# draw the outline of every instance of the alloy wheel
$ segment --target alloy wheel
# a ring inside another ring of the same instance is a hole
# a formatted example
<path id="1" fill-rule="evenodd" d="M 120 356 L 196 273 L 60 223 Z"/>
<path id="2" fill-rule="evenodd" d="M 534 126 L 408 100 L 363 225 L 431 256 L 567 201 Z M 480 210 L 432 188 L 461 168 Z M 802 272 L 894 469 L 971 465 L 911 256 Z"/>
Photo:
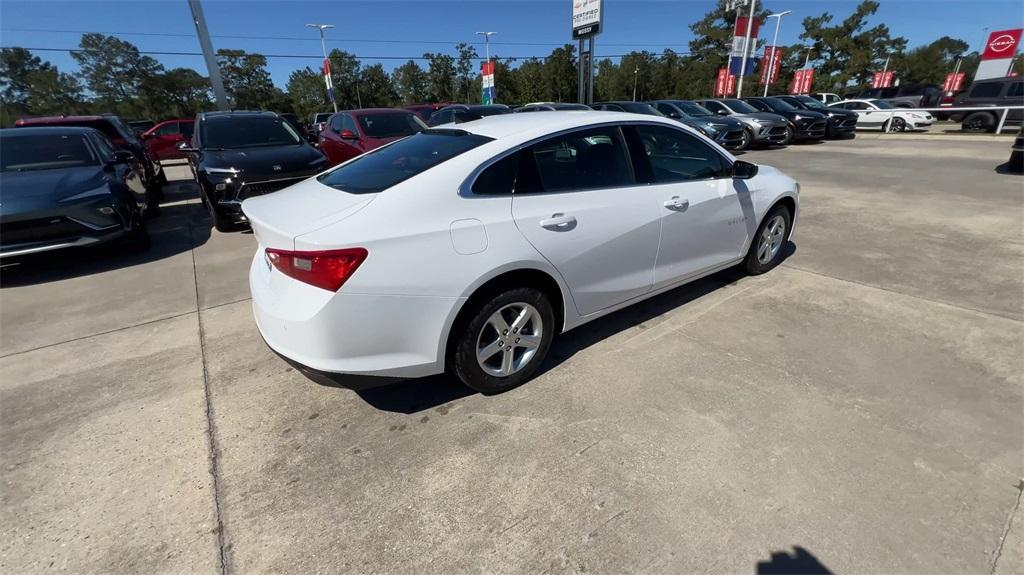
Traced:
<path id="1" fill-rule="evenodd" d="M 758 241 L 757 256 L 758 262 L 763 265 L 766 265 L 774 259 L 778 253 L 785 238 L 786 226 L 785 220 L 781 215 L 777 215 L 770 220 L 761 233 Z"/>
<path id="2" fill-rule="evenodd" d="M 524 302 L 515 302 L 504 306 L 493 313 L 487 320 L 477 337 L 476 351 L 477 361 L 481 369 L 488 374 L 497 377 L 506 377 L 522 370 L 533 360 L 542 341 L 544 325 L 541 315 L 534 306 Z"/>

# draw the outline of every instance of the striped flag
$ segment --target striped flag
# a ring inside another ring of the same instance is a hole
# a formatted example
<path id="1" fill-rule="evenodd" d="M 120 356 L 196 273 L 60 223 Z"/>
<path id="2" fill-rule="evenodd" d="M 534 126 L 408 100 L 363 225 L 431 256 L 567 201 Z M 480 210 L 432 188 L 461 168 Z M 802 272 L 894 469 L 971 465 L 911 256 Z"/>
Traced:
<path id="1" fill-rule="evenodd" d="M 331 76 L 330 68 L 329 59 L 325 58 L 323 62 L 323 72 L 325 83 L 329 98 L 330 102 L 334 104 L 335 100 L 333 90 L 333 82 Z"/>

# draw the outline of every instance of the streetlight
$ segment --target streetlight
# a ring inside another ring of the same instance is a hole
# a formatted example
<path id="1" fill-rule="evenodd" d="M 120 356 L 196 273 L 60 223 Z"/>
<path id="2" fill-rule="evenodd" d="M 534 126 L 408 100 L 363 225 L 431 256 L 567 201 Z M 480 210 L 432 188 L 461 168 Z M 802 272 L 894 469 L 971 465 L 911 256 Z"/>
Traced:
<path id="1" fill-rule="evenodd" d="M 496 34 L 498 32 L 488 31 L 479 32 L 479 31 L 474 34 L 483 36 L 485 40 L 486 66 L 484 72 L 490 69 L 489 40 L 491 36 Z M 489 104 L 495 103 L 493 100 L 493 90 L 489 96 L 488 94 L 485 79 L 482 74 L 481 78 L 482 84 L 484 87 L 482 90 L 483 94 L 481 98 L 482 103 Z M 490 71 L 493 75 L 493 70 Z"/>
<path id="2" fill-rule="evenodd" d="M 481 32 L 478 31 L 474 34 L 484 36 L 485 40 L 486 61 L 490 62 L 489 49 L 489 37 L 498 33 L 493 31 Z"/>
<path id="3" fill-rule="evenodd" d="M 768 71 L 766 75 L 766 80 L 764 88 L 764 96 L 767 97 L 769 85 L 772 83 L 772 77 L 776 55 L 777 45 L 777 41 L 782 17 L 793 12 L 788 10 L 782 12 L 768 15 L 767 18 L 777 17 L 777 20 L 772 45 L 772 50 L 768 65 Z"/>
<path id="4" fill-rule="evenodd" d="M 325 45 L 324 30 L 333 28 L 336 26 L 329 24 L 306 24 L 306 28 L 314 28 L 319 30 L 324 61 L 326 62 L 328 58 Z M 328 81 L 328 91 L 332 104 L 334 112 L 338 111 L 337 105 L 333 95 L 333 92 L 330 88 L 332 82 Z"/>

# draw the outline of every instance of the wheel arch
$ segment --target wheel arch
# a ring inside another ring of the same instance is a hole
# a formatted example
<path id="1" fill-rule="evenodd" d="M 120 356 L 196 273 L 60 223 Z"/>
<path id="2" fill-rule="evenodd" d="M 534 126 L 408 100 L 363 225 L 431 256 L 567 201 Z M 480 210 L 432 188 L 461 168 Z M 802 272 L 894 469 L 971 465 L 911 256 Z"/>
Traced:
<path id="1" fill-rule="evenodd" d="M 520 263 L 503 266 L 484 276 L 466 290 L 464 300 L 453 312 L 453 317 L 440 343 L 439 358 L 442 362 L 447 362 L 448 351 L 451 347 L 453 339 L 468 321 L 481 302 L 501 290 L 513 287 L 535 287 L 541 290 L 550 298 L 555 317 L 556 334 L 564 330 L 567 314 L 573 313 L 571 296 L 555 270 L 545 269 L 540 266 Z"/>
<path id="2" fill-rule="evenodd" d="M 786 207 L 790 215 L 790 226 L 787 235 L 787 241 L 791 239 L 795 228 L 798 211 L 798 204 L 794 196 L 788 195 L 783 195 L 775 200 L 765 212 L 765 216 L 777 207 L 782 206 Z M 758 222 L 758 226 L 760 226 L 760 222 Z"/>

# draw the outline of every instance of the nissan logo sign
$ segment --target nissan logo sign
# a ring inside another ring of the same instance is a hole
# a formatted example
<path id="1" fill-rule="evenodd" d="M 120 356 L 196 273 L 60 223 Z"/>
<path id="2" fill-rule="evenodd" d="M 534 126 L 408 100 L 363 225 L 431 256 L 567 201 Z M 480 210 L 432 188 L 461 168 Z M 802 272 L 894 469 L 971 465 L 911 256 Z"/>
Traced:
<path id="1" fill-rule="evenodd" d="M 1014 37 L 1008 34 L 1004 34 L 995 38 L 989 43 L 988 48 L 993 52 L 1003 52 L 1014 47 L 1016 41 Z"/>

